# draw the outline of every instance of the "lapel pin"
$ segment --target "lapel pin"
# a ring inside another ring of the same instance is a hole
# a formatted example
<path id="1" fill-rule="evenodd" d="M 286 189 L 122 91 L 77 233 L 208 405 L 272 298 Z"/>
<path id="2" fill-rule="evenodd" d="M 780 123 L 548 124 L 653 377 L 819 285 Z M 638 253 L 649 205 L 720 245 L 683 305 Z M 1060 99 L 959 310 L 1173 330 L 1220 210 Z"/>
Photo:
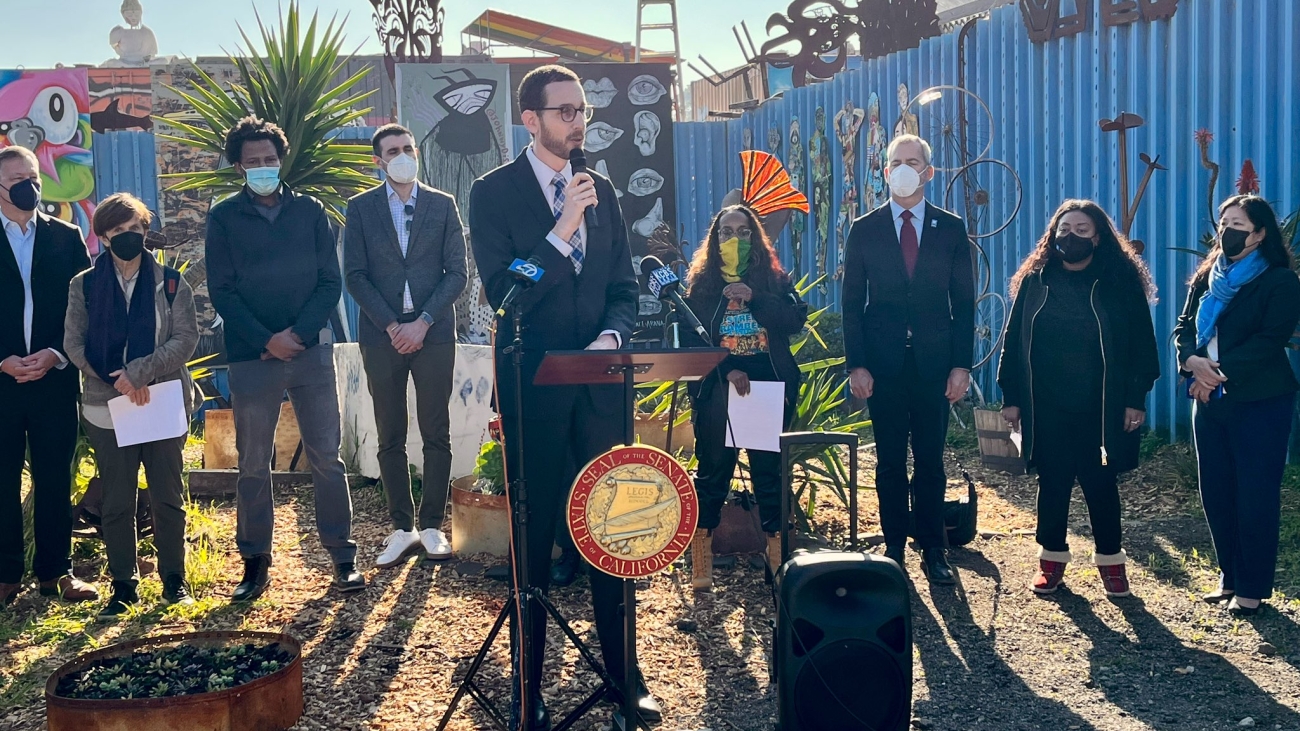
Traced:
<path id="1" fill-rule="evenodd" d="M 937 228 L 937 223 L 938 223 L 937 219 L 932 219 L 930 222 L 930 226 L 933 230 L 933 228 Z"/>

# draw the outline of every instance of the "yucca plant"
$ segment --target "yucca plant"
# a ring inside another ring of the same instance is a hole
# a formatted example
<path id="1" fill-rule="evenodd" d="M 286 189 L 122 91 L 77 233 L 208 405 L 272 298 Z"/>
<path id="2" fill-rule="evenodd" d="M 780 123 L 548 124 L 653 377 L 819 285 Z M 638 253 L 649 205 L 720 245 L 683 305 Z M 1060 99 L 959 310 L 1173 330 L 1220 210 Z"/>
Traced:
<path id="1" fill-rule="evenodd" d="M 224 133 L 250 113 L 282 127 L 289 141 L 289 151 L 281 165 L 281 180 L 296 191 L 316 197 L 324 203 L 334 219 L 341 224 L 346 198 L 374 185 L 370 146 L 331 141 L 337 130 L 361 119 L 371 110 L 357 108 L 373 91 L 351 94 L 351 90 L 370 72 L 365 68 L 336 86 L 332 84 L 351 57 L 342 54 L 342 26 L 333 19 L 318 33 L 318 17 L 314 12 L 304 34 L 297 2 L 290 2 L 277 31 L 258 21 L 263 50 L 260 54 L 242 28 L 240 32 L 248 51 L 230 57 L 240 72 L 241 84 L 232 84 L 229 94 L 196 64 L 193 69 L 200 79 L 194 94 L 168 87 L 188 103 L 202 120 L 201 124 L 168 119 L 158 120 L 184 132 L 186 136 L 160 135 L 164 138 L 224 156 Z M 169 191 L 198 191 L 220 197 L 239 192 L 245 182 L 232 166 L 215 170 L 177 173 L 162 176 L 176 181 Z"/>

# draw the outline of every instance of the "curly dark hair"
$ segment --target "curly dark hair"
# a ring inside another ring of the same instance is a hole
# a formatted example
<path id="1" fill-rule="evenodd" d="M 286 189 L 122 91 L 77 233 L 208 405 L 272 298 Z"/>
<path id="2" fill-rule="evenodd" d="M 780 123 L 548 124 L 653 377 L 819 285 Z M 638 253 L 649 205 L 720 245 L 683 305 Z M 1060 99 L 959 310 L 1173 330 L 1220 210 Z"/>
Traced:
<path id="1" fill-rule="evenodd" d="M 1010 280 L 1010 294 L 1014 298 L 1026 278 L 1040 272 L 1053 260 L 1059 257 L 1054 241 L 1061 218 L 1068 213 L 1078 211 L 1087 215 L 1092 219 L 1098 239 L 1094 255 L 1094 264 L 1099 267 L 1100 281 L 1121 285 L 1127 284 L 1140 288 L 1149 303 L 1156 302 L 1156 288 L 1147 266 L 1125 236 L 1118 231 L 1108 214 L 1094 201 L 1082 199 L 1068 199 L 1058 207 L 1036 247 L 1022 263 Z"/>
<path id="2" fill-rule="evenodd" d="M 707 236 L 693 254 L 686 278 L 688 294 L 693 297 L 718 297 L 727 283 L 722 277 L 719 232 L 721 219 L 732 212 L 740 212 L 748 219 L 751 235 L 750 261 L 744 280 L 756 292 L 779 294 L 787 283 L 788 278 L 770 241 L 754 211 L 743 204 L 723 208 L 712 221 Z"/>
<path id="3" fill-rule="evenodd" d="M 1294 268 L 1295 264 L 1292 254 L 1284 242 L 1276 213 L 1270 204 L 1264 198 L 1254 195 L 1235 195 L 1225 200 L 1218 209 L 1220 220 L 1231 207 L 1240 207 L 1257 230 L 1263 229 L 1266 235 L 1259 247 L 1259 251 L 1271 267 L 1281 267 Z M 1208 278 L 1215 264 L 1223 254 L 1217 244 L 1204 259 L 1192 276 L 1189 283 L 1193 286 L 1203 284 Z"/>
<path id="4" fill-rule="evenodd" d="M 239 120 L 225 135 L 225 157 L 231 165 L 241 162 L 242 156 L 242 148 L 246 142 L 264 140 L 272 141 L 278 155 L 282 160 L 289 152 L 289 142 L 283 130 L 275 124 L 261 119 L 252 114 Z"/>

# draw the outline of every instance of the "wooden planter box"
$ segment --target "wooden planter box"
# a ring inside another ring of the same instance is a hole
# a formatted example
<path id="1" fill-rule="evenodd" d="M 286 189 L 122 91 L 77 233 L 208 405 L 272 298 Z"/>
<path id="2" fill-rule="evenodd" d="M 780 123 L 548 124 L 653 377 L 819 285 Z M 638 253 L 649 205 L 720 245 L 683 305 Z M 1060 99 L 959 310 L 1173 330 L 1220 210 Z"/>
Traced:
<path id="1" fill-rule="evenodd" d="M 508 556 L 510 532 L 509 512 L 506 495 L 487 495 L 469 490 L 476 478 L 471 475 L 453 480 L 451 487 L 451 516 L 452 520 L 451 541 L 454 554 L 461 556 L 485 553 L 496 556 Z"/>
<path id="2" fill-rule="evenodd" d="M 135 640 L 113 645 L 81 656 L 56 669 L 45 684 L 48 731 L 259 731 L 282 731 L 294 725 L 303 714 L 302 662 L 300 643 L 290 635 L 265 632 L 223 631 L 175 634 Z M 54 694 L 62 677 L 82 670 L 96 660 L 130 655 L 133 651 L 156 649 L 178 644 L 221 646 L 237 643 L 278 643 L 294 656 L 289 664 L 272 674 L 243 685 L 221 691 L 173 697 L 112 700 L 66 698 Z"/>
<path id="3" fill-rule="evenodd" d="M 210 409 L 205 412 L 204 447 L 204 469 L 238 469 L 238 454 L 233 409 Z M 272 470 L 283 472 L 289 471 L 300 440 L 300 431 L 291 402 L 285 400 L 281 404 L 279 418 L 274 439 L 275 457 Z M 308 472 L 306 453 L 299 456 L 295 471 Z"/>
<path id="4" fill-rule="evenodd" d="M 1015 475 L 1026 474 L 1026 465 L 1019 448 L 1011 438 L 1012 430 L 1002 418 L 999 411 L 980 409 L 974 409 L 974 416 L 981 456 L 981 464 Z"/>

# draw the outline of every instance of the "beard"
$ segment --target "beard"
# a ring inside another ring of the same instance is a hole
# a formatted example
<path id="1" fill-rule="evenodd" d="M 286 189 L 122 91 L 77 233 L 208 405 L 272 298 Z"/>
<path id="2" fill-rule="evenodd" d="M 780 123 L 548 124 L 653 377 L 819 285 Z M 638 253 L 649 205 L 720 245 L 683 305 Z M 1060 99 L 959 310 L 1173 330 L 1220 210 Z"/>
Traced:
<path id="1" fill-rule="evenodd" d="M 562 159 L 568 159 L 572 150 L 581 147 L 584 141 L 584 136 L 581 131 L 565 136 L 552 132 L 545 123 L 542 123 L 538 140 L 545 150 Z"/>

